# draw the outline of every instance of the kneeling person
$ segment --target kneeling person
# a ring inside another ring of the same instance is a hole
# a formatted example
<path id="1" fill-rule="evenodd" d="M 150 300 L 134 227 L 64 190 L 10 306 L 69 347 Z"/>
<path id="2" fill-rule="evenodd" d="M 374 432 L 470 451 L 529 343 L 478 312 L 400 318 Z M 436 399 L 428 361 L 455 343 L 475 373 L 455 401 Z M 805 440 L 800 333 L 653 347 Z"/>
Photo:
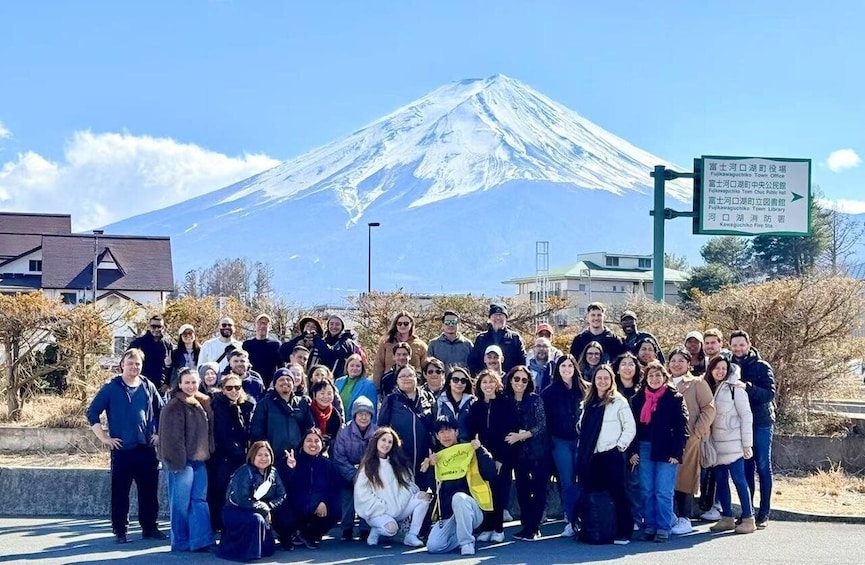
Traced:
<path id="1" fill-rule="evenodd" d="M 473 555 L 475 551 L 475 539 L 472 533 L 483 522 L 483 511 L 492 511 L 492 492 L 488 482 L 497 476 L 494 460 L 488 451 L 482 447 L 478 438 L 466 444 L 457 444 L 458 431 L 456 422 L 446 416 L 437 418 L 434 427 L 437 439 L 443 449 L 431 454 L 426 464 L 436 467 L 437 503 L 433 516 L 434 524 L 428 538 L 427 547 L 429 553 L 446 553 L 460 546 L 462 555 Z"/>

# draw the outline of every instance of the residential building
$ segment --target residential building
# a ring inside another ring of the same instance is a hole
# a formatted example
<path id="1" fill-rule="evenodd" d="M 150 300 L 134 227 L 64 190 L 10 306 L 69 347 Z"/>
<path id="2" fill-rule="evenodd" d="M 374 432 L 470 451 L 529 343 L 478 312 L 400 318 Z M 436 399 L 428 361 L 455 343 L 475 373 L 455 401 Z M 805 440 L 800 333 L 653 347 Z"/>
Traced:
<path id="1" fill-rule="evenodd" d="M 106 318 L 112 322 L 116 350 L 122 350 L 135 335 L 130 322 L 138 316 L 143 316 L 148 308 L 162 309 L 174 285 L 170 240 L 166 237 L 129 236 L 95 233 L 71 234 L 71 217 L 67 215 L 0 213 L 0 293 L 41 292 L 51 298 L 60 299 L 70 307 L 95 301 Z"/>
<path id="2" fill-rule="evenodd" d="M 522 276 L 507 280 L 502 283 L 515 285 L 517 299 L 538 303 L 544 301 L 544 294 L 566 297 L 576 304 L 573 308 L 559 314 L 553 322 L 560 326 L 581 324 L 585 318 L 587 304 L 594 302 L 602 302 L 613 310 L 622 305 L 634 294 L 653 295 L 653 256 L 625 254 L 606 252 L 579 254 L 575 264 L 549 270 L 543 274 L 547 289 L 542 289 L 541 278 L 536 274 Z M 679 303 L 679 285 L 687 279 L 688 274 L 682 271 L 665 268 L 664 301 L 673 304 Z"/>

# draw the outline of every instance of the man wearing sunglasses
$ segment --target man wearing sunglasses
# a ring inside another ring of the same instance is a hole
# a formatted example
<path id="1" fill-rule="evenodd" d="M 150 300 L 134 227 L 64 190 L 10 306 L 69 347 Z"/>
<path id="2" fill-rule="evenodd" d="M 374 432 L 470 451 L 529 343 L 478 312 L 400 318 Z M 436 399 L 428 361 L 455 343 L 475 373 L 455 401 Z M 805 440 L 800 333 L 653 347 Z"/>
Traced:
<path id="1" fill-rule="evenodd" d="M 222 375 L 229 363 L 229 356 L 231 352 L 236 349 L 242 349 L 242 343 L 234 338 L 235 324 L 232 318 L 228 317 L 224 317 L 219 321 L 218 328 L 219 335 L 208 340 L 201 346 L 199 357 L 199 366 L 204 363 L 209 362 L 215 362 L 219 365 L 220 373 Z"/>
<path id="2" fill-rule="evenodd" d="M 165 324 L 161 315 L 153 315 L 148 322 L 149 329 L 141 336 L 132 341 L 127 349 L 138 349 L 144 352 L 144 361 L 141 374 L 153 383 L 160 392 L 164 394 L 168 390 L 172 368 L 171 355 L 174 345 L 171 339 L 164 334 Z"/>
<path id="3" fill-rule="evenodd" d="M 459 331 L 460 319 L 458 313 L 450 311 L 445 311 L 441 319 L 442 323 L 442 334 L 429 342 L 427 355 L 441 361 L 445 367 L 458 366 L 468 368 L 468 358 L 472 348 L 472 342 Z"/>

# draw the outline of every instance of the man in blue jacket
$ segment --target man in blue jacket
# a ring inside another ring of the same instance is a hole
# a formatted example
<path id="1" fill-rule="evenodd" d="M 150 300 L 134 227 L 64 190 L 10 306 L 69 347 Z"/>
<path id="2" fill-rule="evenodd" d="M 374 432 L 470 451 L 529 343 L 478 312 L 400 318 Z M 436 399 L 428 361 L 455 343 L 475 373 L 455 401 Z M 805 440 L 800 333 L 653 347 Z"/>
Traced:
<path id="1" fill-rule="evenodd" d="M 753 500 L 755 492 L 755 470 L 760 482 L 760 502 L 756 517 L 756 526 L 761 529 L 765 528 L 770 517 L 773 480 L 771 457 L 775 415 L 774 402 L 776 387 L 773 370 L 769 363 L 761 359 L 759 353 L 752 346 L 749 334 L 742 330 L 734 330 L 730 336 L 730 346 L 733 356 L 733 362 L 740 367 L 741 379 L 734 384 L 747 392 L 753 416 L 753 458 L 745 460 L 745 472 Z"/>
<path id="2" fill-rule="evenodd" d="M 103 445 L 111 449 L 111 521 L 116 543 L 126 543 L 129 511 L 129 492 L 133 479 L 138 486 L 139 518 L 143 538 L 166 540 L 166 535 L 158 529 L 158 462 L 156 453 L 158 421 L 163 402 L 154 384 L 140 375 L 145 356 L 140 349 L 129 349 L 121 357 L 122 374 L 116 376 L 99 390 L 87 410 L 87 418 L 93 432 Z M 107 415 L 108 431 L 104 430 L 99 418 L 103 412 Z"/>
<path id="3" fill-rule="evenodd" d="M 468 369 L 475 375 L 485 368 L 484 357 L 488 347 L 495 344 L 500 347 L 503 353 L 503 371 L 505 375 L 514 366 L 526 364 L 526 352 L 520 335 L 516 332 L 507 327 L 508 310 L 506 305 L 502 303 L 492 303 L 489 309 L 489 323 L 486 331 L 479 334 L 476 338 L 468 359 Z"/>

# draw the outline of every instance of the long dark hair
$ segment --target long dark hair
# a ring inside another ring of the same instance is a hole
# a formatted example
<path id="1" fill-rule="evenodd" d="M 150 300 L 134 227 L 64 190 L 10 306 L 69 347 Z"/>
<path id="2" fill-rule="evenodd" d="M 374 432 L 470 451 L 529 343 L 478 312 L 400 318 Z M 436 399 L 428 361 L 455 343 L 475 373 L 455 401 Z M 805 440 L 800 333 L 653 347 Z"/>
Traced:
<path id="1" fill-rule="evenodd" d="M 618 356 L 613 362 L 612 365 L 614 371 L 617 388 L 625 388 L 619 375 L 620 367 L 621 364 L 624 359 L 628 358 L 632 360 L 635 366 L 635 371 L 633 379 L 633 387 L 635 391 L 638 390 L 641 385 L 642 375 L 642 367 L 637 357 L 631 351 L 626 351 Z"/>
<path id="2" fill-rule="evenodd" d="M 714 394 L 718 384 L 714 379 L 712 373 L 715 367 L 721 362 L 725 362 L 727 365 L 727 370 L 725 379 L 729 378 L 733 370 L 732 361 L 720 355 L 713 358 L 708 364 L 703 378 L 707 383 Z"/>
<path id="3" fill-rule="evenodd" d="M 528 383 L 524 395 L 526 396 L 535 392 L 535 387 L 533 375 L 526 365 L 517 365 L 510 370 L 505 377 L 504 390 L 504 395 L 514 398 L 515 394 L 513 389 L 512 380 L 513 376 L 518 372 L 524 372 L 528 378 Z"/>
<path id="4" fill-rule="evenodd" d="M 390 434 L 393 439 L 393 445 L 388 457 L 393 468 L 396 479 L 401 486 L 408 488 L 413 480 L 413 472 L 406 459 L 402 449 L 402 442 L 396 431 L 392 427 L 385 426 L 379 428 L 375 431 L 364 452 L 358 469 L 363 472 L 376 489 L 380 489 L 385 487 L 379 475 L 380 462 L 377 449 L 377 441 L 386 434 Z"/>
<path id="5" fill-rule="evenodd" d="M 576 359 L 572 354 L 568 353 L 569 354 L 564 354 L 557 359 L 554 365 L 552 375 L 552 382 L 564 382 L 560 372 L 560 368 L 563 363 L 567 361 L 570 361 L 574 367 L 574 373 L 572 386 L 576 386 L 582 395 L 586 393 L 588 384 L 583 379 L 580 372 L 578 363 Z"/>
<path id="6" fill-rule="evenodd" d="M 472 388 L 473 388 L 471 376 L 469 370 L 460 366 L 451 366 L 446 375 L 444 387 L 445 395 L 457 411 L 458 404 L 453 395 L 451 388 L 451 381 L 456 374 L 462 374 L 468 381 L 466 384 L 463 394 L 465 396 L 472 396 L 473 394 Z"/>
<path id="7" fill-rule="evenodd" d="M 408 317 L 411 323 L 408 334 L 410 337 L 414 337 L 415 321 L 414 317 L 409 312 L 404 310 L 398 313 L 393 319 L 390 327 L 387 333 L 387 337 L 386 342 L 393 343 L 397 341 L 396 337 L 397 333 L 397 322 L 401 317 Z"/>

